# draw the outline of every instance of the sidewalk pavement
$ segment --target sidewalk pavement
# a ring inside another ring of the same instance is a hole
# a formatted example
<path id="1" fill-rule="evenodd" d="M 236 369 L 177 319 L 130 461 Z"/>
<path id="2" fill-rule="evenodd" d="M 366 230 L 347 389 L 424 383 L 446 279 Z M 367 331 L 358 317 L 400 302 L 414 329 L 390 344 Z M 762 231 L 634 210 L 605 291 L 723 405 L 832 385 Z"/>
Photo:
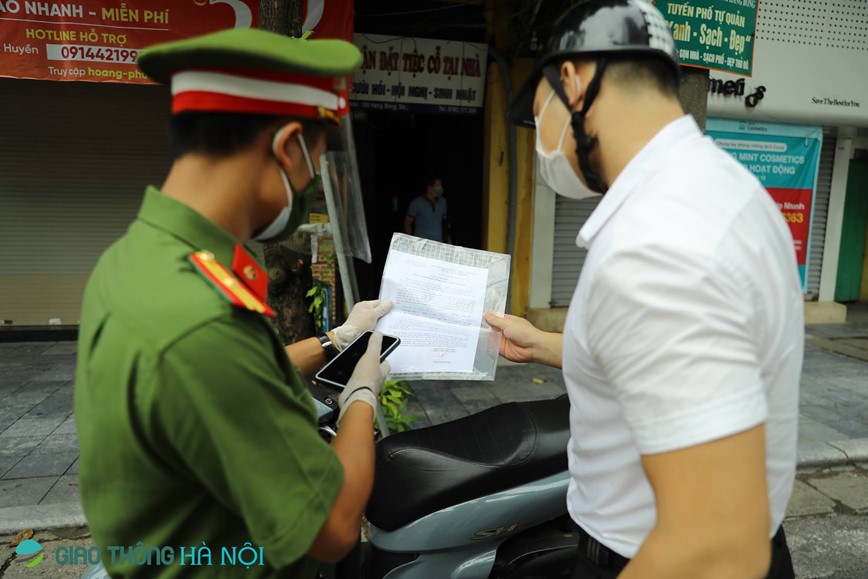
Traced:
<path id="1" fill-rule="evenodd" d="M 76 344 L 72 342 L 0 343 L 0 535 L 25 528 L 54 529 L 85 525 L 79 501 L 77 469 L 78 444 L 72 412 Z M 798 461 L 800 469 L 838 468 L 868 461 L 868 315 L 844 325 L 808 326 L 801 391 Z M 420 416 L 414 427 L 441 423 L 475 413 L 504 402 L 550 398 L 566 392 L 560 371 L 542 366 L 505 363 L 498 368 L 495 382 L 416 381 L 412 385 L 415 395 L 407 410 Z M 811 504 L 828 504 L 838 499 L 830 493 L 817 498 L 814 488 L 802 489 L 797 483 L 796 496 Z M 806 508 L 795 506 L 797 513 L 804 514 Z"/>

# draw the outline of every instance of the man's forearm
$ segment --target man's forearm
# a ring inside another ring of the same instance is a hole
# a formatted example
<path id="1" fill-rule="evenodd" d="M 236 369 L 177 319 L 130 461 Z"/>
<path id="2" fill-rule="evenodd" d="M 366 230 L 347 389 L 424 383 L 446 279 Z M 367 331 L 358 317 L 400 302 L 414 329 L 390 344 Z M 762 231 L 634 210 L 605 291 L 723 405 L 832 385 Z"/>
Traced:
<path id="1" fill-rule="evenodd" d="M 683 578 L 687 579 L 760 578 L 766 575 L 770 566 L 771 546 L 769 531 L 770 509 L 766 484 L 765 425 L 761 424 L 742 432 L 693 446 L 659 453 L 641 455 L 643 469 L 654 492 L 657 511 L 656 524 L 623 574 L 624 578 Z"/>
<path id="2" fill-rule="evenodd" d="M 331 446 L 344 467 L 345 475 L 344 489 L 338 499 L 336 507 L 343 501 L 346 503 L 342 505 L 351 518 L 361 520 L 373 486 L 375 445 L 373 424 L 374 414 L 373 409 L 367 403 L 355 402 L 345 409 L 337 436 Z"/>
<path id="3" fill-rule="evenodd" d="M 668 536 L 656 527 L 648 536 L 636 555 L 620 575 L 618 579 L 761 579 L 767 575 L 770 564 L 770 542 L 760 545 L 749 545 L 737 540 L 731 541 L 715 536 L 714 529 L 706 529 L 705 533 L 694 533 L 689 537 Z"/>
<path id="4" fill-rule="evenodd" d="M 327 361 L 322 345 L 318 339 L 314 337 L 298 341 L 285 347 L 285 350 L 292 364 L 305 376 L 309 376 L 324 366 Z M 329 336 L 332 337 L 333 333 L 329 331 Z"/>
<path id="5" fill-rule="evenodd" d="M 540 339 L 534 346 L 534 361 L 538 363 L 557 368 L 562 368 L 562 360 L 563 334 L 554 332 L 540 332 Z"/>
<path id="6" fill-rule="evenodd" d="M 361 520 L 372 490 L 375 464 L 375 452 L 373 428 L 374 411 L 368 404 L 357 402 L 344 409 L 338 434 L 332 443 L 332 448 L 342 465 L 344 472 L 343 484 L 329 515 L 310 549 L 309 554 L 320 561 L 334 562 L 344 557 L 358 540 L 361 527 Z"/>

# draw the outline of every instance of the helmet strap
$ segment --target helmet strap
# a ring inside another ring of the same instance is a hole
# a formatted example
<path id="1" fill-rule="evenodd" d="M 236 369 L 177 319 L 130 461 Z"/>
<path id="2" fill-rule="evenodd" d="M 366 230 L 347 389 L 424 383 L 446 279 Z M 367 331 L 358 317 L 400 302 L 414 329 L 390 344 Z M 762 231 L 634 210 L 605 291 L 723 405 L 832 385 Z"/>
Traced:
<path id="1" fill-rule="evenodd" d="M 575 141 L 577 146 L 576 151 L 580 170 L 588 187 L 595 192 L 605 193 L 607 189 L 599 175 L 591 166 L 589 156 L 598 143 L 597 137 L 589 135 L 585 132 L 584 126 L 585 116 L 599 93 L 601 81 L 608 62 L 607 57 L 603 56 L 598 59 L 594 76 L 588 86 L 581 111 L 572 111 L 559 74 L 559 68 L 555 65 L 549 65 L 543 68 L 543 73 L 558 96 L 571 113 L 571 124 Z"/>

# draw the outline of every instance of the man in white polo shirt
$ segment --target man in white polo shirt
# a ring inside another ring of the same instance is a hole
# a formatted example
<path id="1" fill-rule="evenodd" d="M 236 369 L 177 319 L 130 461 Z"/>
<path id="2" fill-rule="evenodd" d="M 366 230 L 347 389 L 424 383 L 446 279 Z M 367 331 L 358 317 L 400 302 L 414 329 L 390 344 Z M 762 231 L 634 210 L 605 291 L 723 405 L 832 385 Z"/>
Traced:
<path id="1" fill-rule="evenodd" d="M 535 71 L 510 107 L 509 120 L 536 127 L 540 174 L 557 193 L 576 198 L 605 194 L 576 239 L 588 252 L 562 334 L 542 332 L 521 318 L 486 315 L 488 322 L 505 333 L 501 354 L 515 361 L 534 361 L 562 367 L 571 405 L 569 513 L 582 529 L 575 578 L 794 577 L 781 522 L 793 487 L 797 439 L 798 390 L 803 348 L 803 305 L 792 240 L 777 207 L 758 181 L 702 133 L 678 101 L 678 67 L 669 27 L 653 6 L 640 0 L 596 0 L 569 10 L 557 23 Z"/>

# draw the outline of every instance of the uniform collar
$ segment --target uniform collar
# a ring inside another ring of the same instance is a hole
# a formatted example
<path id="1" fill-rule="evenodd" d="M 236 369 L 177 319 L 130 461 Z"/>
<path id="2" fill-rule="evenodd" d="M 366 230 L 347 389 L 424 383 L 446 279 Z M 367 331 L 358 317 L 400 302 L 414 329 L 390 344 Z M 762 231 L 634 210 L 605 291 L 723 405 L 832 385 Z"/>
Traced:
<path id="1" fill-rule="evenodd" d="M 684 115 L 665 126 L 632 158 L 602 198 L 598 205 L 579 232 L 576 243 L 580 247 L 589 248 L 598 233 L 650 171 L 658 166 L 658 157 L 669 153 L 673 147 L 683 142 L 701 138 L 702 133 L 692 116 Z"/>
<path id="2" fill-rule="evenodd" d="M 138 219 L 175 237 L 191 247 L 191 251 L 207 250 L 213 254 L 218 261 L 224 264 L 231 264 L 234 256 L 235 246 L 238 242 L 232 235 L 187 205 L 167 196 L 155 187 L 149 186 L 146 191 L 144 200 L 138 215 Z"/>
<path id="3" fill-rule="evenodd" d="M 180 240 L 191 248 L 191 253 L 202 251 L 209 252 L 219 263 L 228 268 L 261 300 L 265 300 L 267 293 L 267 275 L 256 260 L 238 241 L 235 237 L 187 205 L 165 195 L 155 187 L 149 186 L 146 191 L 144 201 L 138 215 L 139 220 Z"/>

